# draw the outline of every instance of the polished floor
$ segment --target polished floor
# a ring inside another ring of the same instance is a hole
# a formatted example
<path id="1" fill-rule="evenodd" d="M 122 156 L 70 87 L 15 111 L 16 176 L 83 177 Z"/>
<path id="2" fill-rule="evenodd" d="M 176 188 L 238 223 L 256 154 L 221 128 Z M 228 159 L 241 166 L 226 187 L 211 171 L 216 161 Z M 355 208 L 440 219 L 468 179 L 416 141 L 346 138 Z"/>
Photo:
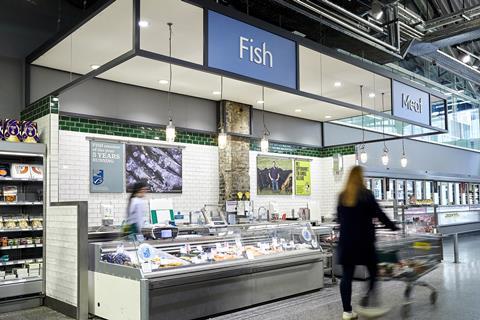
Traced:
<path id="1" fill-rule="evenodd" d="M 464 320 L 480 320 L 480 234 L 464 236 L 460 238 L 460 264 L 453 264 L 453 252 L 451 242 L 446 240 L 444 252 L 445 262 L 436 270 L 422 279 L 437 287 L 439 294 L 437 304 L 433 306 L 429 303 L 429 293 L 425 288 L 420 288 L 414 292 L 415 299 L 409 319 Z M 320 320 L 341 319 L 341 305 L 338 285 L 330 286 L 320 291 L 244 310 L 226 315 L 211 318 L 211 320 L 239 320 L 243 319 L 260 320 Z M 400 306 L 403 300 L 403 294 L 404 284 L 400 282 L 383 282 L 380 287 L 384 303 L 392 307 L 391 313 L 381 318 L 386 320 L 401 319 L 400 312 Z M 0 320 L 71 320 L 46 308 L 32 309 L 0 315 Z M 354 292 L 354 302 L 358 300 L 363 288 L 363 283 L 355 283 Z"/>

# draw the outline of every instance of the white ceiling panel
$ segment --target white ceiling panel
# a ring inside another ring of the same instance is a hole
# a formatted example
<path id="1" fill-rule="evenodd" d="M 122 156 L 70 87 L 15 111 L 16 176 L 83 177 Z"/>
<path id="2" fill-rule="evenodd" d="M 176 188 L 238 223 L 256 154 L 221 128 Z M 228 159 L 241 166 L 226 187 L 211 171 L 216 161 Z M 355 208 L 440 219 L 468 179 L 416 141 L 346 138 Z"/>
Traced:
<path id="1" fill-rule="evenodd" d="M 140 20 L 148 22 L 149 26 L 141 29 L 141 48 L 150 51 L 164 55 L 169 55 L 169 29 L 167 23 L 173 23 L 172 30 L 172 56 L 176 58 L 192 62 L 199 64 L 203 64 L 203 9 L 186 3 L 180 0 L 141 0 L 141 15 Z"/>
<path id="2" fill-rule="evenodd" d="M 110 61 L 128 51 L 132 49 L 132 29 L 133 9 L 131 0 L 117 0 L 97 15 L 36 60 L 33 64 L 80 74 L 85 74 L 92 71 L 91 65 L 96 65 L 100 66 Z"/>

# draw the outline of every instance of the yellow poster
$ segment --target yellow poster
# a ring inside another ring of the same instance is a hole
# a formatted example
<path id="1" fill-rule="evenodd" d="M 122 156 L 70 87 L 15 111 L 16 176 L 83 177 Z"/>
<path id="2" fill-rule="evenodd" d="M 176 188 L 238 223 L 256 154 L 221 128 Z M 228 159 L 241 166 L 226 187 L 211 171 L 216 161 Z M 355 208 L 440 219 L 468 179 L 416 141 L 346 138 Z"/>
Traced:
<path id="1" fill-rule="evenodd" d="M 307 196 L 311 195 L 311 178 L 310 165 L 310 161 L 302 160 L 295 160 L 295 195 Z"/>

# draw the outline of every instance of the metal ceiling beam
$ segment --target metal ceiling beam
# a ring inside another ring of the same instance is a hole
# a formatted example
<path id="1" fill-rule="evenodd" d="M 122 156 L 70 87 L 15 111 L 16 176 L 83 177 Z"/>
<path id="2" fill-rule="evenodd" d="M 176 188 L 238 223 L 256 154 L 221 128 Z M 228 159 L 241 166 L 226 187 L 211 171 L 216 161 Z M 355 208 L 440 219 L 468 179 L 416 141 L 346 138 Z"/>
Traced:
<path id="1" fill-rule="evenodd" d="M 472 41 L 480 38 L 480 20 L 478 18 L 470 21 L 466 21 L 462 23 L 443 30 L 439 30 L 426 35 L 422 41 L 418 41 L 411 46 L 410 53 L 418 56 L 430 54 L 441 48 L 452 46 L 466 42 Z"/>

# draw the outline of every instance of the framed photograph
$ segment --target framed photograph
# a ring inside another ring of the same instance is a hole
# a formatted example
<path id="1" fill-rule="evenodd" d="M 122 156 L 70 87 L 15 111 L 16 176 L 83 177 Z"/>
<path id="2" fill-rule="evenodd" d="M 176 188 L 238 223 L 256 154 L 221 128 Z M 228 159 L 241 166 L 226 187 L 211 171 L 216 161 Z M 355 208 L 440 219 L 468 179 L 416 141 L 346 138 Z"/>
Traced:
<path id="1" fill-rule="evenodd" d="M 133 185 L 138 182 L 143 181 L 148 185 L 151 193 L 182 193 L 182 148 L 175 148 L 154 146 L 136 145 L 126 145 L 125 157 L 126 161 L 125 170 L 126 168 L 126 186 L 127 192 L 131 192 Z"/>
<path id="2" fill-rule="evenodd" d="M 278 157 L 264 156 L 257 156 L 257 195 L 292 195 L 293 185 L 293 170 L 292 159 Z"/>

